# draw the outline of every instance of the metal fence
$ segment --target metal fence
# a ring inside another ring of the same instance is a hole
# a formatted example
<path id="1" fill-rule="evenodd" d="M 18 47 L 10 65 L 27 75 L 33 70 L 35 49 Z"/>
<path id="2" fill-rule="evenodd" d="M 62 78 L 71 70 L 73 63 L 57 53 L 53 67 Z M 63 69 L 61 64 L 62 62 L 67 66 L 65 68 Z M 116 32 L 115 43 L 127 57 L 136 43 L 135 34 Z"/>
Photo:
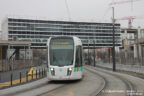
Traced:
<path id="1" fill-rule="evenodd" d="M 32 50 L 32 55 L 31 53 L 30 57 L 26 58 L 28 57 L 24 58 L 22 58 L 21 56 L 21 58 L 17 60 L 18 59 L 7 59 L 9 58 L 0 60 L 0 72 L 4 72 L 7 71 L 20 69 L 29 68 L 35 66 L 40 66 L 47 63 L 47 54 L 46 49 L 32 49 L 31 52 Z M 24 51 L 23 53 L 25 53 Z M 27 56 L 26 54 L 25 56 Z"/>
<path id="2" fill-rule="evenodd" d="M 46 69 L 42 67 L 41 68 L 34 70 L 31 71 L 31 72 L 28 70 L 22 71 L 22 70 L 18 72 L 14 73 L 16 72 L 12 72 L 9 74 L 7 74 L 6 78 L 4 74 L 4 77 L 2 74 L 3 78 L 2 76 L 3 79 L 5 78 L 5 80 L 1 80 L 0 81 L 0 89 L 3 89 L 4 88 L 13 86 L 25 83 L 30 82 L 34 80 L 40 79 L 41 78 L 46 77 Z M 0 77 L 1 79 L 1 74 Z"/>
<path id="3" fill-rule="evenodd" d="M 94 49 L 90 49 L 88 54 L 88 51 L 85 51 L 85 60 L 88 65 L 88 61 L 90 65 L 94 65 L 94 57 L 95 59 L 96 65 L 97 63 L 100 64 L 111 64 L 112 62 L 112 50 L 109 48 L 100 48 L 102 49 L 98 48 L 100 49 L 95 49 L 95 52 Z M 134 51 L 123 51 L 123 50 L 118 52 L 116 51 L 115 55 L 115 59 L 117 64 L 130 65 L 135 65 L 144 66 L 144 57 L 139 57 L 141 56 L 137 57 L 134 57 Z"/>

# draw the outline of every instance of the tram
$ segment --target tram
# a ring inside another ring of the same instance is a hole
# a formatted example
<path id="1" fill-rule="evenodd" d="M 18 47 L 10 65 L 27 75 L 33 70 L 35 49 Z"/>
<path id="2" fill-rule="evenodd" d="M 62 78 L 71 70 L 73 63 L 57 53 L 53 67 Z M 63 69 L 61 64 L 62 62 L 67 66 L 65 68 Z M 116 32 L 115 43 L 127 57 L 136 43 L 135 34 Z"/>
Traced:
<path id="1" fill-rule="evenodd" d="M 49 38 L 47 43 L 48 61 L 48 67 L 47 76 L 49 80 L 75 80 L 82 79 L 82 78 L 83 72 L 82 74 L 83 67 L 82 69 L 83 61 L 83 51 L 82 44 L 81 40 L 77 37 L 73 36 L 57 36 L 55 37 L 51 37 Z"/>

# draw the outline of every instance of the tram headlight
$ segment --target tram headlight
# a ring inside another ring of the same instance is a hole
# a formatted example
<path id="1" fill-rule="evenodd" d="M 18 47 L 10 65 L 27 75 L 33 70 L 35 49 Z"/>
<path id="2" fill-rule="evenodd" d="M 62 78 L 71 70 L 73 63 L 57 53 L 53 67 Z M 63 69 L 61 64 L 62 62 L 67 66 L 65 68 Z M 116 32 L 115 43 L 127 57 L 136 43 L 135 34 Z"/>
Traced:
<path id="1" fill-rule="evenodd" d="M 51 71 L 54 71 L 54 68 L 50 68 Z"/>
<path id="2" fill-rule="evenodd" d="M 72 68 L 68 68 L 67 73 L 68 76 L 72 74 L 71 73 L 73 69 Z"/>
<path id="3" fill-rule="evenodd" d="M 50 68 L 51 74 L 54 75 L 55 75 L 55 71 L 54 68 Z"/>
<path id="4" fill-rule="evenodd" d="M 72 71 L 72 68 L 68 68 L 68 71 Z"/>

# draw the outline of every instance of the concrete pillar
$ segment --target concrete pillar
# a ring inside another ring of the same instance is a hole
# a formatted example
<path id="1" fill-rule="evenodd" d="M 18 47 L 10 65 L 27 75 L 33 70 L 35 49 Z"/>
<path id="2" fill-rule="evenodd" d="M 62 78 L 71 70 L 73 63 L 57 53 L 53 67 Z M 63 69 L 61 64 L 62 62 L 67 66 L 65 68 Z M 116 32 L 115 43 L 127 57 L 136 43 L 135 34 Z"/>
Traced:
<path id="1" fill-rule="evenodd" d="M 7 55 L 7 46 L 2 46 L 2 59 L 6 59 Z"/>
<path id="2" fill-rule="evenodd" d="M 139 57 L 143 56 L 142 55 L 142 47 L 139 43 L 138 47 L 139 45 L 138 49 L 139 47 Z"/>
<path id="3" fill-rule="evenodd" d="M 141 53 L 142 57 L 141 55 L 142 59 L 142 65 L 144 65 L 144 45 L 141 46 L 141 51 L 142 55 Z"/>
<path id="4" fill-rule="evenodd" d="M 115 47 L 115 51 L 119 53 L 120 51 L 120 47 Z"/>
<path id="5" fill-rule="evenodd" d="M 134 58 L 135 58 L 139 57 L 137 55 L 137 46 L 138 45 L 134 44 Z"/>
<path id="6" fill-rule="evenodd" d="M 30 46 L 28 46 L 28 58 L 30 61 Z"/>
<path id="7" fill-rule="evenodd" d="M 2 60 L 2 53 L 3 55 L 2 45 L 0 45 L 0 60 Z"/>
<path id="8" fill-rule="evenodd" d="M 24 70 L 26 67 L 26 46 L 24 46 Z"/>
<path id="9" fill-rule="evenodd" d="M 8 45 L 7 54 L 7 59 L 11 58 L 10 57 L 10 45 Z"/>
<path id="10" fill-rule="evenodd" d="M 126 40 L 127 36 L 127 30 L 125 28 L 124 32 L 125 34 L 124 38 L 125 37 Z"/>
<path id="11" fill-rule="evenodd" d="M 138 27 L 138 39 L 141 38 L 141 34 L 142 35 L 140 31 L 140 27 Z"/>
<path id="12" fill-rule="evenodd" d="M 20 49 L 18 48 L 15 49 L 16 53 L 15 58 L 17 60 L 19 60 L 20 54 Z"/>
<path id="13" fill-rule="evenodd" d="M 9 68 L 9 70 L 13 71 L 13 64 L 10 60 L 10 55 L 11 57 L 10 50 L 10 45 L 8 45 L 7 56 Z"/>

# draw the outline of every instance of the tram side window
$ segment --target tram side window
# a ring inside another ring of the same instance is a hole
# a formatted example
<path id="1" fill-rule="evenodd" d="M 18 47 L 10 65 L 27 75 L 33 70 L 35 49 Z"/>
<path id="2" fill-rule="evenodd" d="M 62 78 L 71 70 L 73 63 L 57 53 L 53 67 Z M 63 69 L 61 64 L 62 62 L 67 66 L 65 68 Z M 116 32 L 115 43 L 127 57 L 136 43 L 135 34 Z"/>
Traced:
<path id="1" fill-rule="evenodd" d="M 75 67 L 78 67 L 82 66 L 82 47 L 81 46 L 77 46 L 76 49 L 76 58 Z"/>

